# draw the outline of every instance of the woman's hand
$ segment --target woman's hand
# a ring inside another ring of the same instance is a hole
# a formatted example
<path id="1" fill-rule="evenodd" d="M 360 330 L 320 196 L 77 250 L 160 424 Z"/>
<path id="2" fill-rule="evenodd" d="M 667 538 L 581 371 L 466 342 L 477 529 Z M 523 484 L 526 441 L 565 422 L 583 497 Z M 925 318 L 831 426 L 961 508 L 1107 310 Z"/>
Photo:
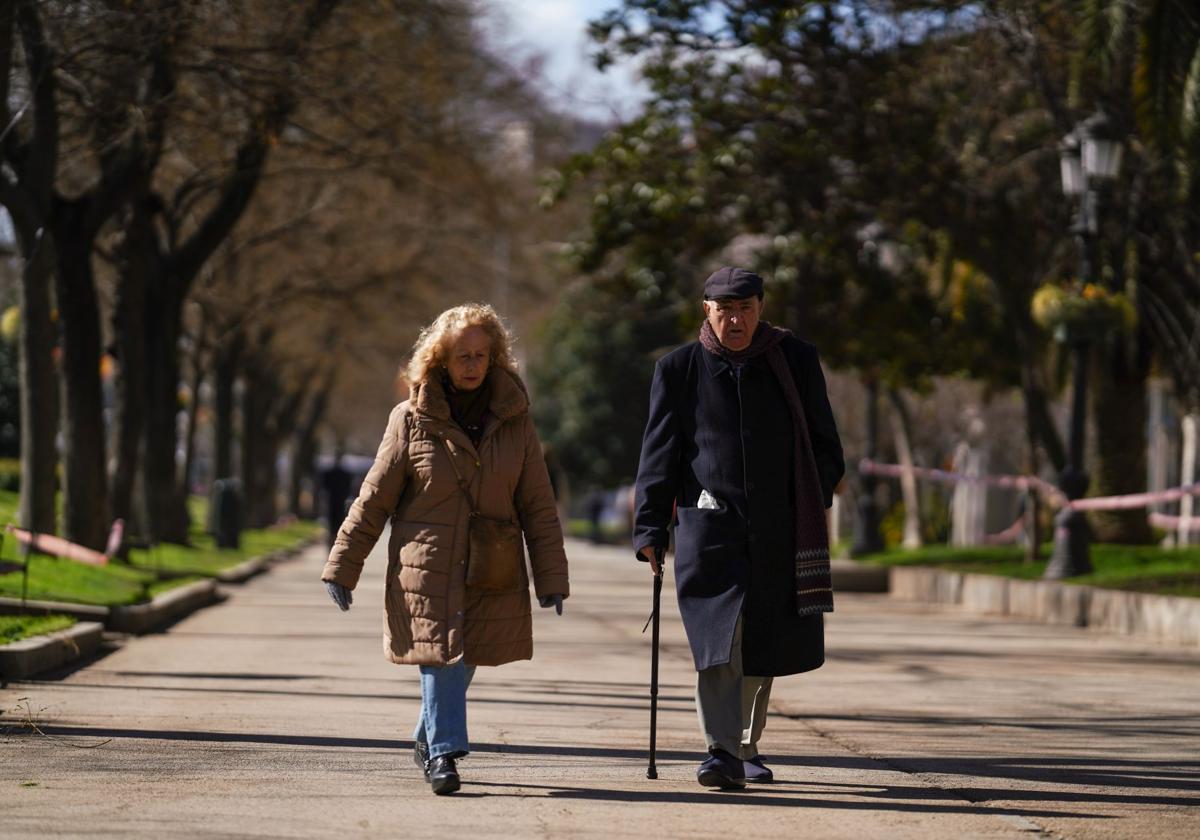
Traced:
<path id="1" fill-rule="evenodd" d="M 343 611 L 348 611 L 353 600 L 352 592 L 346 587 L 333 581 L 326 581 L 325 584 L 326 589 L 334 603 Z"/>
<path id="2" fill-rule="evenodd" d="M 542 608 L 554 607 L 557 615 L 562 615 L 563 607 L 563 596 L 560 594 L 553 594 L 539 597 L 539 603 Z"/>

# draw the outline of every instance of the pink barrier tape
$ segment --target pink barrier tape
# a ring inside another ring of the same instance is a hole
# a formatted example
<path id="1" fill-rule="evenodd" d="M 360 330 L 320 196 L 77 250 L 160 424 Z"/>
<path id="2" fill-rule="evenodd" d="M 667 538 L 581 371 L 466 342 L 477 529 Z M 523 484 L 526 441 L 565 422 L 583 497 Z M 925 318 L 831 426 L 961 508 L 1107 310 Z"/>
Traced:
<path id="1" fill-rule="evenodd" d="M 1183 521 L 1182 517 L 1159 513 L 1153 511 L 1149 516 L 1150 523 L 1155 526 L 1176 532 L 1181 526 Z M 1192 531 L 1200 531 L 1200 516 L 1190 518 L 1187 530 Z"/>
<path id="2" fill-rule="evenodd" d="M 1200 482 L 1184 486 L 1157 491 L 1117 496 L 1085 498 L 1068 502 L 1061 490 L 1048 482 L 1035 476 L 997 475 L 969 476 L 961 473 L 913 466 L 912 471 L 915 476 L 950 484 L 971 483 L 1025 490 L 1034 487 L 1043 493 L 1047 502 L 1055 506 L 1063 506 L 1073 510 L 1111 510 L 1141 508 L 1155 504 L 1176 501 L 1188 495 L 1200 495 Z M 859 472 L 896 478 L 904 474 L 906 468 L 895 464 L 880 464 L 864 458 L 859 464 Z"/>
<path id="3" fill-rule="evenodd" d="M 1001 545 L 1010 544 L 1016 541 L 1019 536 L 1025 529 L 1025 518 L 1021 515 L 1012 525 L 1000 532 L 993 534 L 985 535 L 984 542 L 990 545 Z"/>
<path id="4" fill-rule="evenodd" d="M 950 484 L 964 483 L 1003 487 L 1025 491 L 1033 487 L 1041 492 L 1051 504 L 1058 505 L 1066 504 L 1066 500 L 1061 490 L 1052 484 L 1035 476 L 1017 475 L 994 475 L 972 476 L 956 472 L 913 466 L 911 470 L 915 476 Z M 859 463 L 860 473 L 899 478 L 905 473 L 905 468 L 895 464 L 882 464 L 863 458 Z"/>
<path id="5" fill-rule="evenodd" d="M 34 550 L 57 557 L 91 565 L 102 566 L 108 564 L 109 557 L 99 552 L 79 545 L 57 536 L 31 532 L 9 524 L 6 529 L 20 542 L 28 545 Z"/>
<path id="6" fill-rule="evenodd" d="M 1078 499 L 1069 503 L 1070 508 L 1076 510 L 1113 510 L 1145 507 L 1154 504 L 1175 501 L 1189 495 L 1200 495 L 1200 482 L 1189 485 L 1160 491 L 1118 496 Z"/>

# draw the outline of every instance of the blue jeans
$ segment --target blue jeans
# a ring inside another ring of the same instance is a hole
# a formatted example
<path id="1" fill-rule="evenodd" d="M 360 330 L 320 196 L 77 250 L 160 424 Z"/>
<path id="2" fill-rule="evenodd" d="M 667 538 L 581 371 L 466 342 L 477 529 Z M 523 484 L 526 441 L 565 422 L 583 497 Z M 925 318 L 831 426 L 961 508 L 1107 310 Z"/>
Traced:
<path id="1" fill-rule="evenodd" d="M 466 755 L 469 750 L 466 716 L 466 692 L 477 667 L 465 665 L 461 660 L 456 664 L 445 666 L 419 666 L 422 694 L 422 706 L 420 718 L 414 734 L 414 740 L 428 744 L 430 759 L 446 755 L 456 758 Z"/>

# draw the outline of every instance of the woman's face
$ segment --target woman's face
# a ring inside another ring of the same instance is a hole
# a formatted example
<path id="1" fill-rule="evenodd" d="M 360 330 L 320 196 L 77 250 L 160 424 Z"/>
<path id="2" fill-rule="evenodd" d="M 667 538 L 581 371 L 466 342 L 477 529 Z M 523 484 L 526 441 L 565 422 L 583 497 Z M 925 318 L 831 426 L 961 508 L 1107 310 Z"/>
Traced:
<path id="1" fill-rule="evenodd" d="M 484 381 L 490 365 L 491 339 L 483 328 L 478 326 L 471 326 L 462 331 L 450 347 L 446 365 L 453 387 L 461 391 L 469 391 L 478 388 Z"/>

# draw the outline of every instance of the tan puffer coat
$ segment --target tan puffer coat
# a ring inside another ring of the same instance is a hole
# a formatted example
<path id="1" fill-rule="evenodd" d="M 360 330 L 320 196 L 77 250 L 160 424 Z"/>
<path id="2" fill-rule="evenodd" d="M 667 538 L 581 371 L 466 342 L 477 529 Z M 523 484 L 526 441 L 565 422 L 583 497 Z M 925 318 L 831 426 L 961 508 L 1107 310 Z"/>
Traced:
<path id="1" fill-rule="evenodd" d="M 451 417 L 443 386 L 437 380 L 417 385 L 410 399 L 394 408 L 374 463 L 337 537 L 321 578 L 354 589 L 365 559 L 388 521 L 392 520 L 385 598 L 385 654 L 394 663 L 444 665 L 463 659 L 470 665 L 496 665 L 532 657 L 532 627 L 527 568 L 523 570 L 521 588 L 510 592 L 467 592 L 465 585 L 469 504 L 460 489 L 444 441 L 448 446 L 483 515 L 500 519 L 515 518 L 522 524 L 537 597 L 569 593 L 567 564 L 559 520 L 544 458 L 531 418 L 525 388 L 517 376 L 499 368 L 489 374 L 492 394 L 479 450 Z"/>

